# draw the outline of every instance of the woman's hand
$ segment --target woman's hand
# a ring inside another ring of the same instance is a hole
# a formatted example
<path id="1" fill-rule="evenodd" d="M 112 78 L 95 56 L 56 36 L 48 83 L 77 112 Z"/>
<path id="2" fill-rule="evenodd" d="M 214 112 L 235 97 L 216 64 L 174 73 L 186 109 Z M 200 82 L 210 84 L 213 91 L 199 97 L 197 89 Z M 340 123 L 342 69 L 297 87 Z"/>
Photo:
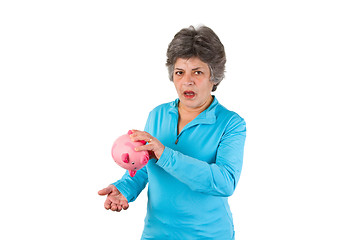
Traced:
<path id="1" fill-rule="evenodd" d="M 145 150 L 149 151 L 150 157 L 150 158 L 154 158 L 157 160 L 160 158 L 165 148 L 165 146 L 157 139 L 152 136 L 148 133 L 144 131 L 132 130 L 133 133 L 129 136 L 132 141 L 144 141 L 148 143 L 148 144 L 135 148 L 135 151 L 141 151 Z"/>
<path id="2" fill-rule="evenodd" d="M 109 185 L 108 187 L 103 189 L 98 192 L 98 194 L 103 196 L 107 195 L 107 198 L 104 204 L 105 209 L 120 212 L 123 208 L 123 210 L 127 210 L 129 206 L 127 199 L 124 197 L 114 185 Z"/>

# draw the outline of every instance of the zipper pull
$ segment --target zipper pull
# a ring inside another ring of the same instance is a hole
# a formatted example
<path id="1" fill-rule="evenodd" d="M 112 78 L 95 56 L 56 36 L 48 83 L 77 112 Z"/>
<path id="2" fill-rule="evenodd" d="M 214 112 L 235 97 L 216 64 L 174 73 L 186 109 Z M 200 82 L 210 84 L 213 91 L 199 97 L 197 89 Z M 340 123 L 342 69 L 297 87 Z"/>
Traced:
<path id="1" fill-rule="evenodd" d="M 179 139 L 177 138 L 175 142 L 175 144 L 177 144 Z"/>

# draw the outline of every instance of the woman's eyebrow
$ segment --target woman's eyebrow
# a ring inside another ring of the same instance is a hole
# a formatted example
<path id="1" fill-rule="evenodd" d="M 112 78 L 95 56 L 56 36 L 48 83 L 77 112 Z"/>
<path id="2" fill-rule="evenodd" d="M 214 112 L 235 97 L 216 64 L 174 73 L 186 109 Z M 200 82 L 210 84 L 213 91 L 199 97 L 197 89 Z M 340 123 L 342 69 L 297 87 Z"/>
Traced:
<path id="1" fill-rule="evenodd" d="M 196 67 L 191 70 L 193 71 L 201 70 L 204 68 L 202 67 Z M 175 67 L 174 71 L 175 70 L 179 70 L 183 71 L 185 70 L 179 67 Z"/>
<path id="2" fill-rule="evenodd" d="M 197 67 L 195 68 L 191 69 L 193 70 L 198 70 L 203 68 L 201 67 Z"/>

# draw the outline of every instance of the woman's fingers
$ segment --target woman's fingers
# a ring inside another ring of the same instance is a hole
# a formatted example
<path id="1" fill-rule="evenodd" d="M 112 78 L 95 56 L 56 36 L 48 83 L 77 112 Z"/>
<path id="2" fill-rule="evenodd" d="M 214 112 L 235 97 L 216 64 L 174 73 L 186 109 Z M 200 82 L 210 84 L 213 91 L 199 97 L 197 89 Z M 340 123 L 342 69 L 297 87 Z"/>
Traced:
<path id="1" fill-rule="evenodd" d="M 151 144 L 156 145 L 157 143 L 161 143 L 159 141 L 148 133 L 143 131 L 133 130 L 133 134 L 130 135 L 131 140 L 134 141 L 144 141 L 148 143 L 149 146 Z"/>
<path id="2" fill-rule="evenodd" d="M 134 141 L 140 141 L 142 140 L 148 142 L 152 140 L 153 139 L 151 135 L 148 133 L 143 131 L 133 130 L 131 131 L 133 132 L 130 136 L 131 140 Z"/>
<path id="3" fill-rule="evenodd" d="M 136 151 L 142 151 L 147 150 L 145 151 L 153 152 L 157 160 L 159 159 L 163 152 L 165 147 L 164 146 L 161 142 L 152 136 L 148 133 L 144 131 L 132 130 L 133 133 L 130 136 L 131 140 L 134 141 L 144 141 L 148 142 L 148 144 L 141 146 L 136 147 L 135 150 Z"/>
<path id="4" fill-rule="evenodd" d="M 151 154 L 150 155 L 154 156 L 156 160 L 160 159 L 161 156 L 165 148 L 163 144 L 161 144 L 161 142 L 156 139 L 154 140 L 152 140 L 151 143 L 141 146 L 136 147 L 135 150 L 136 151 L 147 151 Z"/>
<path id="5" fill-rule="evenodd" d="M 103 189 L 99 191 L 98 190 L 98 194 L 104 196 L 102 195 L 107 195 L 111 193 L 112 191 L 110 187 L 107 187 Z"/>
<path id="6" fill-rule="evenodd" d="M 120 205 L 113 203 L 111 205 L 111 210 L 114 211 L 121 211 L 122 209 L 121 205 Z"/>
<path id="7" fill-rule="evenodd" d="M 128 202 L 127 204 L 126 202 L 122 204 L 122 209 L 127 210 L 129 207 Z"/>
<path id="8" fill-rule="evenodd" d="M 153 151 L 155 147 L 155 145 L 153 144 L 148 144 L 140 146 L 139 146 L 135 148 L 135 151 Z"/>
<path id="9" fill-rule="evenodd" d="M 122 210 L 127 210 L 129 208 L 129 204 L 126 202 L 122 202 L 121 204 L 113 203 L 115 202 L 111 202 L 107 204 L 105 204 L 105 207 L 107 210 L 111 209 L 109 210 L 120 212 Z"/>
<path id="10" fill-rule="evenodd" d="M 111 207 L 111 201 L 107 198 L 104 203 L 104 205 L 105 209 L 109 210 Z"/>

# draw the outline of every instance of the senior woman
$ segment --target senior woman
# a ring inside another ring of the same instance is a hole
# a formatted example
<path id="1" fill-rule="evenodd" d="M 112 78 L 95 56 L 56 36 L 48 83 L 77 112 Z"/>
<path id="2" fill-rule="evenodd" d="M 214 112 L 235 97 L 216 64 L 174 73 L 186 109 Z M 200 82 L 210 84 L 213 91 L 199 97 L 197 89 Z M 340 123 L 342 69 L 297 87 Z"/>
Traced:
<path id="1" fill-rule="evenodd" d="M 242 167 L 244 146 L 246 131 L 245 122 L 237 113 L 230 111 L 221 105 L 212 93 L 223 79 L 226 59 L 224 48 L 219 38 L 210 28 L 203 26 L 196 29 L 191 26 L 179 31 L 168 46 L 167 55 L 167 64 L 170 79 L 174 84 L 179 98 L 172 102 L 160 105 L 150 112 L 144 131 L 135 130 L 131 136 L 132 141 L 144 140 L 149 143 L 136 149 L 137 151 L 146 150 L 150 152 L 152 160 L 133 177 L 127 173 L 118 181 L 98 193 L 107 196 L 104 207 L 116 211 L 126 210 L 129 206 L 128 202 L 133 202 L 148 183 L 148 203 L 142 239 L 217 239 L 226 240 L 235 238 L 232 215 L 228 203 L 228 196 L 232 195 L 238 182 Z"/>

